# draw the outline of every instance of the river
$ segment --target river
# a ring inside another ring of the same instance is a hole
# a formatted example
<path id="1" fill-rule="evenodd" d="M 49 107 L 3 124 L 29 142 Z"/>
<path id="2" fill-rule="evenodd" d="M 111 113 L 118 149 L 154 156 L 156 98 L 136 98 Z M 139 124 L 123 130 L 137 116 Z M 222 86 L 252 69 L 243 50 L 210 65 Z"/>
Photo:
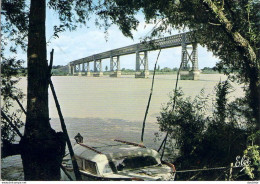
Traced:
<path id="1" fill-rule="evenodd" d="M 97 141 L 111 139 L 120 139 L 135 142 L 140 142 L 142 124 L 151 88 L 152 76 L 147 79 L 136 79 L 131 75 L 126 75 L 119 78 L 111 78 L 107 76 L 101 77 L 69 76 L 56 76 L 52 77 L 54 85 L 65 121 L 71 141 L 74 143 L 74 137 L 78 132 L 83 136 L 85 141 Z M 160 143 L 154 141 L 154 133 L 158 132 L 159 128 L 156 122 L 156 118 L 159 114 L 163 105 L 169 101 L 169 94 L 173 91 L 176 80 L 176 75 L 159 75 L 155 77 L 154 90 L 146 122 L 146 127 L 144 137 L 144 144 L 157 150 Z M 199 94 L 200 90 L 204 87 L 205 93 L 213 95 L 215 92 L 214 88 L 217 83 L 226 79 L 227 77 L 221 74 L 201 74 L 199 81 L 180 80 L 179 85 L 186 96 L 194 97 Z M 2 180 L 23 180 L 22 163 L 20 156 L 13 156 L 2 159 L 1 170 Z M 60 123 L 54 101 L 50 91 L 49 92 L 49 98 L 50 122 L 52 127 L 57 131 L 61 131 Z M 236 91 L 232 93 L 231 98 L 243 95 L 242 87 L 233 83 L 233 86 Z M 27 79 L 23 77 L 17 86 L 26 94 L 27 83 Z M 26 99 L 22 104 L 26 105 Z"/>

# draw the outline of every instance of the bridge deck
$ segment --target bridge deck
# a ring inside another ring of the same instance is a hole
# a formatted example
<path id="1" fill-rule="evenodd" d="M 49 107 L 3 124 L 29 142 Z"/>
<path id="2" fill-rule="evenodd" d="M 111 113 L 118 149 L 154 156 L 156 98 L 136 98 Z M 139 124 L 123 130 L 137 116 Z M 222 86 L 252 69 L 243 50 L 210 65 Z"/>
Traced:
<path id="1" fill-rule="evenodd" d="M 73 65 L 75 65 L 90 62 L 96 60 L 104 59 L 116 56 L 120 56 L 125 55 L 136 53 L 138 50 L 139 52 L 148 51 L 162 49 L 168 48 L 181 46 L 183 42 L 186 44 L 191 44 L 193 40 L 191 38 L 191 34 L 192 33 L 188 32 L 187 33 L 183 33 L 158 39 L 152 40 L 146 43 L 140 43 L 131 45 L 124 47 L 119 48 L 97 54 L 79 59 L 73 61 L 68 64 Z"/>

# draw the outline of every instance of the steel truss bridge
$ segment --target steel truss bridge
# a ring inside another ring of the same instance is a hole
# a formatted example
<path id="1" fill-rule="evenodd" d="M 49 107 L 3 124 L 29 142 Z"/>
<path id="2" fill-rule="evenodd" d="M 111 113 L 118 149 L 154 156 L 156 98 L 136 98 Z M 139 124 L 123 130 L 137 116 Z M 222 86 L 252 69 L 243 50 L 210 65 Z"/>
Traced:
<path id="1" fill-rule="evenodd" d="M 135 78 L 146 78 L 149 76 L 148 61 L 148 51 L 177 47 L 182 46 L 182 64 L 181 79 L 187 79 L 198 80 L 199 76 L 198 65 L 198 59 L 197 44 L 195 40 L 192 36 L 192 32 L 188 32 L 175 35 L 139 43 L 100 53 L 72 61 L 68 64 L 69 66 L 69 71 L 71 75 L 81 75 L 92 76 L 89 65 L 92 61 L 94 64 L 94 71 L 93 76 L 99 77 L 103 76 L 102 67 L 102 60 L 110 58 L 110 71 L 115 72 L 109 76 L 114 77 L 121 77 L 120 60 L 120 56 L 132 54 L 136 54 L 136 60 L 135 65 L 136 71 Z M 188 64 L 189 60 L 192 64 L 192 69 L 190 72 L 188 69 Z M 191 54 L 187 49 L 192 49 Z M 187 47 L 187 45 L 192 45 L 192 47 Z"/>

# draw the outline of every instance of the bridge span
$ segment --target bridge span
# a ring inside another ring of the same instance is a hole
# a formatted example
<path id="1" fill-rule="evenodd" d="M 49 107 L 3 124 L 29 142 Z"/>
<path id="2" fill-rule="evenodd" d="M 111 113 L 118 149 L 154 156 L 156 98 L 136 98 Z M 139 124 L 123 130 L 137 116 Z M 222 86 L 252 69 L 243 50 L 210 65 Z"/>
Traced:
<path id="1" fill-rule="evenodd" d="M 102 65 L 102 59 L 110 58 L 110 71 L 115 72 L 109 76 L 112 77 L 121 77 L 120 56 L 132 54 L 136 54 L 136 58 L 135 67 L 136 71 L 135 76 L 137 78 L 146 78 L 149 76 L 148 61 L 148 51 L 170 48 L 181 46 L 182 48 L 182 58 L 181 56 L 182 63 L 182 67 L 180 75 L 181 79 L 198 80 L 199 78 L 197 45 L 196 41 L 192 37 L 192 33 L 190 32 L 175 35 L 149 41 L 131 45 L 124 47 L 96 54 L 76 60 L 72 61 L 68 64 L 69 70 L 70 75 L 81 75 L 92 76 L 90 69 L 90 62 L 94 62 L 94 71 L 93 76 L 98 77 L 103 76 Z M 192 66 L 191 72 L 189 71 L 188 62 L 191 62 Z M 192 45 L 192 47 L 187 47 L 188 45 Z M 190 48 L 191 52 L 187 52 Z"/>

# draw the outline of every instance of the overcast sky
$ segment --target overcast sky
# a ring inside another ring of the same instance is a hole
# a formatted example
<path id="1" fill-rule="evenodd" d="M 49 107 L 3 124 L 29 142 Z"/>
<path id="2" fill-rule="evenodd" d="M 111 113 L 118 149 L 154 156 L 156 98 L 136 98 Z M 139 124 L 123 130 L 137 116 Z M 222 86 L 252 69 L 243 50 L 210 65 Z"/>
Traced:
<path id="1" fill-rule="evenodd" d="M 88 22 L 88 28 L 86 27 L 78 28 L 77 30 L 72 32 L 68 31 L 59 34 L 59 38 L 55 39 L 50 39 L 53 34 L 53 26 L 58 24 L 58 19 L 57 13 L 47 10 L 46 23 L 46 40 L 50 42 L 47 48 L 49 53 L 53 47 L 55 51 L 54 56 L 54 65 L 67 65 L 71 61 L 109 50 L 118 48 L 141 42 L 140 39 L 147 35 L 150 32 L 154 25 L 150 24 L 146 25 L 143 19 L 142 15 L 137 15 L 140 23 L 138 30 L 133 32 L 134 39 L 128 38 L 123 35 L 117 26 L 112 26 L 108 31 L 108 37 L 106 41 L 105 36 L 104 29 L 100 29 L 95 26 L 94 22 L 94 18 Z M 158 65 L 162 68 L 167 67 L 171 68 L 175 67 L 179 67 L 181 60 L 181 48 L 179 47 L 162 50 L 158 61 Z M 208 52 L 206 48 L 199 46 L 198 49 L 198 54 L 199 68 L 209 67 L 213 67 L 218 60 L 218 58 L 214 57 L 211 52 Z M 135 54 L 129 55 L 120 57 L 121 68 L 135 69 Z M 149 69 L 153 69 L 156 58 L 159 51 L 152 51 L 148 53 Z M 108 58 L 102 61 L 103 70 L 106 66 L 110 66 Z M 20 53 L 18 56 L 26 60 L 26 53 Z M 93 67 L 93 61 L 90 65 L 90 69 L 94 68 Z M 178 31 L 174 31 L 173 34 L 178 34 Z"/>

